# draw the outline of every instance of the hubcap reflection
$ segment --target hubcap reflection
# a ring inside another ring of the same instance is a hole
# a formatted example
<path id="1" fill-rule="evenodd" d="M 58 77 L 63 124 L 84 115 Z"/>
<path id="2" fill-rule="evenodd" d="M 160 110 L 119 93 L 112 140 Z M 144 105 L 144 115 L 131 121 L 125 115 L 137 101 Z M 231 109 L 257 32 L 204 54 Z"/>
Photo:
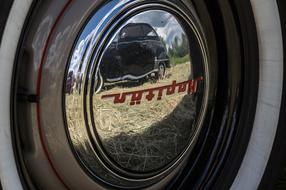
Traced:
<path id="1" fill-rule="evenodd" d="M 208 81 L 206 52 L 204 48 L 200 34 L 192 21 L 187 19 L 179 11 L 156 4 L 150 9 L 143 8 L 130 12 L 112 24 L 100 26 L 104 21 L 95 24 L 93 18 L 85 27 L 73 51 L 65 79 L 65 110 L 68 133 L 72 145 L 80 160 L 94 175 L 111 183 L 121 184 L 123 180 L 137 181 L 151 179 L 167 173 L 182 161 L 190 152 L 195 142 L 199 132 L 206 105 Z"/>

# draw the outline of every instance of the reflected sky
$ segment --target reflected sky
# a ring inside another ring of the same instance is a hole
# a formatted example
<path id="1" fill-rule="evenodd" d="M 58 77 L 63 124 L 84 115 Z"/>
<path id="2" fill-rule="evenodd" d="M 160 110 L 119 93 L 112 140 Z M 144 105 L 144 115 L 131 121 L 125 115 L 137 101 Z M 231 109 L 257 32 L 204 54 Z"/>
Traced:
<path id="1" fill-rule="evenodd" d="M 166 48 L 172 47 L 172 43 L 176 37 L 179 41 L 180 44 L 181 42 L 181 35 L 185 33 L 183 29 L 175 17 L 169 13 L 165 11 L 155 10 L 151 10 L 153 11 L 147 11 L 137 15 L 129 20 L 128 23 L 147 23 L 151 25 L 156 31 L 166 44 Z"/>

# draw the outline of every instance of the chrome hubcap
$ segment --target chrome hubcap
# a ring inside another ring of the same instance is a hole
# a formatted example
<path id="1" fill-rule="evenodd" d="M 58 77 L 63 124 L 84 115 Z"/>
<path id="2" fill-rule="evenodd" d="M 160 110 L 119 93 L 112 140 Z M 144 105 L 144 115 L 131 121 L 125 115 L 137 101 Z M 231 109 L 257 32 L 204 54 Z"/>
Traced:
<path id="1" fill-rule="evenodd" d="M 72 52 L 65 79 L 65 108 L 67 128 L 71 143 L 80 161 L 95 176 L 109 183 L 132 186 L 133 182 L 147 182 L 151 183 L 167 175 L 183 162 L 190 153 L 199 133 L 205 110 L 208 93 L 208 61 L 202 35 L 193 21 L 171 3 L 165 2 L 161 4 L 152 3 L 142 5 L 134 3 L 134 7 L 130 4 L 119 3 L 105 15 L 101 15 L 101 10 L 107 9 L 111 5 L 107 4 L 92 17 L 81 33 Z M 161 80 L 154 80 L 158 75 Z"/>

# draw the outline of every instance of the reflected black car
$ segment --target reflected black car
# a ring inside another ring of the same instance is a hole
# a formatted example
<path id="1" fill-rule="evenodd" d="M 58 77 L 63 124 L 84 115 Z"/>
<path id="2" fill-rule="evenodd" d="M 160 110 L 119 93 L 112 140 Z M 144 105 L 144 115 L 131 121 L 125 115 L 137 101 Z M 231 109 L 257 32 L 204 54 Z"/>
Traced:
<path id="1" fill-rule="evenodd" d="M 130 23 L 123 27 L 113 40 L 105 52 L 102 60 L 100 69 L 100 73 L 104 82 L 117 82 L 123 80 L 136 80 L 152 76 L 158 79 L 162 78 L 165 74 L 166 68 L 170 67 L 170 63 L 169 58 L 167 54 L 166 48 L 155 30 L 149 24 L 143 23 Z"/>

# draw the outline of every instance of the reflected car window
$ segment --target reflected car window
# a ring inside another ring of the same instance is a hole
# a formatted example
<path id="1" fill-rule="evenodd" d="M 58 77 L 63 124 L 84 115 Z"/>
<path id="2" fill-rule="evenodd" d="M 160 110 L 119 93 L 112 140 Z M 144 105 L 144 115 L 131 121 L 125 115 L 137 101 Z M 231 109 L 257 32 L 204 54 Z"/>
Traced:
<path id="1" fill-rule="evenodd" d="M 140 25 L 135 25 L 131 24 L 133 25 L 129 25 L 125 27 L 121 30 L 121 33 L 120 37 L 121 39 L 132 38 L 142 37 L 143 36 L 143 32 Z"/>
<path id="2" fill-rule="evenodd" d="M 122 29 L 120 33 L 120 39 L 121 41 L 128 40 L 128 39 L 132 40 L 140 38 L 153 37 L 151 38 L 156 37 L 156 39 L 159 39 L 157 34 L 153 28 L 149 25 L 145 23 L 135 23 L 137 24 L 132 23 L 130 24 L 129 24 Z"/>
<path id="3" fill-rule="evenodd" d="M 144 33 L 144 36 L 157 36 L 156 32 L 155 32 L 151 26 L 147 24 L 145 24 L 143 25 L 142 23 L 142 29 Z"/>
<path id="4" fill-rule="evenodd" d="M 152 37 L 157 37 L 157 33 L 156 35 L 155 31 L 151 30 L 153 31 L 151 31 L 145 36 Z"/>

